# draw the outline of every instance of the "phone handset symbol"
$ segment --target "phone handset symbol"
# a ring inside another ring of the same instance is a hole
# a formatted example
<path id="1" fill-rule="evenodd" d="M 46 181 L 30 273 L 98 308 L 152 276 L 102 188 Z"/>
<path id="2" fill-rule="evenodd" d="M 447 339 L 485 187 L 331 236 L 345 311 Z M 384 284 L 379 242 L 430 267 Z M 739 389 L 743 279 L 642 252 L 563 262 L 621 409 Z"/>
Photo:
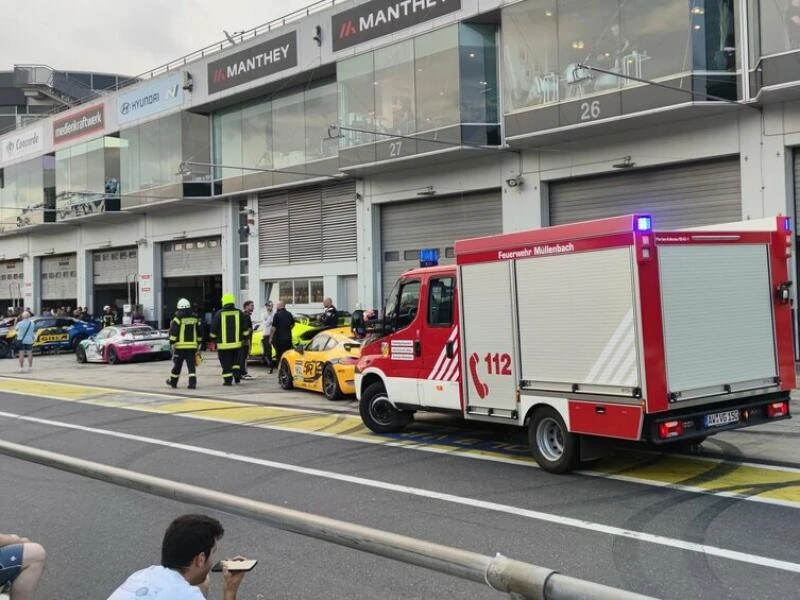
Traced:
<path id="1" fill-rule="evenodd" d="M 488 385 L 480 381 L 477 368 L 480 360 L 477 353 L 472 353 L 469 359 L 469 367 L 473 383 L 480 398 L 482 399 L 486 397 L 489 391 Z"/>

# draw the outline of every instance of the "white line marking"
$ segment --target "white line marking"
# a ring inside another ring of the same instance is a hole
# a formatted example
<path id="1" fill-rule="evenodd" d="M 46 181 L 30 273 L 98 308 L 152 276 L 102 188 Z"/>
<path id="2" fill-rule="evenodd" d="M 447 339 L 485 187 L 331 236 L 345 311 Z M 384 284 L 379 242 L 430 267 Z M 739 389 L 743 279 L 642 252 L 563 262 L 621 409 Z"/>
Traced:
<path id="1" fill-rule="evenodd" d="M 597 523 L 590 521 L 547 513 L 414 487 L 389 483 L 316 469 L 309 468 L 232 453 L 147 437 L 9 413 L 0 411 L 0 417 L 63 428 L 196 453 L 253 465 L 354 484 L 367 487 L 466 506 L 589 531 L 717 557 L 731 560 L 800 574 L 800 564 L 708 545 Z"/>

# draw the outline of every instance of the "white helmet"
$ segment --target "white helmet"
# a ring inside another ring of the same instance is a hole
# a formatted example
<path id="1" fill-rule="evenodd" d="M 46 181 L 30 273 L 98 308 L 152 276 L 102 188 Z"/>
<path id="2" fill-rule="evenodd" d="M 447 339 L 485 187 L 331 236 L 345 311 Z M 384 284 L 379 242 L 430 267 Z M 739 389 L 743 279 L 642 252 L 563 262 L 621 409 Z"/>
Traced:
<path id="1" fill-rule="evenodd" d="M 178 301 L 177 305 L 177 309 L 188 309 L 191 307 L 190 303 L 187 299 L 183 298 Z"/>
<path id="2" fill-rule="evenodd" d="M 111 308 L 111 306 L 109 305 L 105 305 L 103 310 L 106 311 L 110 310 Z"/>

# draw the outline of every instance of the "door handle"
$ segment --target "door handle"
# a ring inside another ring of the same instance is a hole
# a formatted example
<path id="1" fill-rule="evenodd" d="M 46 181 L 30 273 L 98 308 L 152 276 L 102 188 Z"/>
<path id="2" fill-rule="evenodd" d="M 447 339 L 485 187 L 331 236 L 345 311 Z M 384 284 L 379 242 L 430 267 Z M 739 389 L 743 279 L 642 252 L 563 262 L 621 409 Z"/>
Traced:
<path id="1" fill-rule="evenodd" d="M 454 356 L 454 341 L 448 341 L 446 345 L 446 354 L 447 358 L 451 358 L 451 360 Z"/>
<path id="2" fill-rule="evenodd" d="M 414 353 L 416 357 L 420 357 L 421 355 L 421 343 L 419 340 L 415 340 L 414 343 Z"/>

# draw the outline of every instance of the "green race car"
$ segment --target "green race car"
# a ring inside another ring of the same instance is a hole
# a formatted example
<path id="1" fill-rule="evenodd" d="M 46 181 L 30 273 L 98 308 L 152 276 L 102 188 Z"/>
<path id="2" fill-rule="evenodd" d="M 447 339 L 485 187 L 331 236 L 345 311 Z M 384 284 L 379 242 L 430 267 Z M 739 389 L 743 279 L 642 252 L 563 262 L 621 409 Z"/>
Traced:
<path id="1" fill-rule="evenodd" d="M 311 315 L 300 313 L 294 315 L 295 320 L 295 324 L 292 330 L 292 345 L 304 344 L 312 338 L 320 331 L 325 328 L 318 319 L 318 315 Z M 264 362 L 262 342 L 264 332 L 261 329 L 261 323 L 254 323 L 254 331 L 252 335 L 250 354 L 248 360 L 254 362 Z M 337 327 L 344 327 L 349 326 L 351 321 L 351 313 L 344 311 L 337 311 Z M 275 355 L 274 347 L 271 351 L 273 359 Z"/>

